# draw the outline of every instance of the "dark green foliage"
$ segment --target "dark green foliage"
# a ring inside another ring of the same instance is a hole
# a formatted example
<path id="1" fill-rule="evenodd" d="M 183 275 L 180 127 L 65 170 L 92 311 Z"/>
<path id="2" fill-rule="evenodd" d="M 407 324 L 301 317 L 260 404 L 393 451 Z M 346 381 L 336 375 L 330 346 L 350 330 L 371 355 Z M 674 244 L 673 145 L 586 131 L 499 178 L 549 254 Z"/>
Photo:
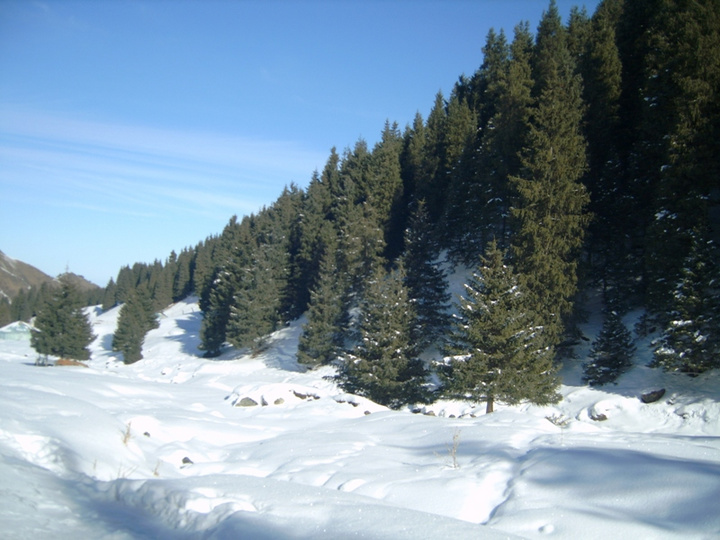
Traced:
<path id="1" fill-rule="evenodd" d="M 445 199 L 447 195 L 447 181 L 444 177 L 445 149 L 445 135 L 447 120 L 447 114 L 443 95 L 440 91 L 436 96 L 434 104 L 428 117 L 424 131 L 424 146 L 422 154 L 419 158 L 419 170 L 415 182 L 416 200 L 426 200 L 428 207 L 428 213 L 432 223 L 437 223 L 445 207 Z"/>
<path id="2" fill-rule="evenodd" d="M 610 310 L 620 312 L 642 300 L 665 331 L 655 362 L 667 369 L 696 373 L 708 368 L 707 351 L 716 350 L 718 287 L 712 279 L 699 277 L 695 231 L 705 227 L 704 242 L 720 240 L 720 5 L 715 0 L 602 0 L 592 17 L 575 8 L 564 26 L 552 0 L 533 38 L 526 22 L 517 26 L 510 45 L 501 31 L 488 33 L 480 67 L 471 77 L 460 76 L 447 100 L 438 92 L 425 122 L 419 112 L 400 137 L 397 125 L 388 121 L 372 151 L 362 139 L 340 156 L 333 148 L 323 171 L 314 174 L 306 191 L 289 187 L 273 205 L 239 222 L 234 218 L 223 233 L 160 263 L 127 265 L 107 287 L 102 303 L 107 307 L 127 300 L 139 288 L 147 289 L 158 310 L 195 290 L 204 316 L 201 336 L 207 356 L 219 355 L 225 343 L 251 347 L 281 324 L 306 312 L 308 319 L 297 356 L 307 366 L 334 362 L 342 345 L 353 348 L 354 361 L 343 364 L 346 387 L 376 394 L 394 407 L 410 398 L 389 396 L 414 376 L 381 369 L 393 383 L 380 388 L 367 373 L 368 357 L 387 359 L 387 353 L 361 349 L 361 337 L 390 316 L 370 300 L 395 279 L 376 274 L 401 260 L 407 270 L 402 313 L 416 312 L 409 331 L 413 345 L 421 349 L 444 340 L 443 317 L 447 300 L 445 277 L 433 262 L 441 251 L 452 261 L 475 262 L 490 238 L 508 249 L 521 294 L 505 308 L 521 310 L 524 328 L 542 329 L 544 359 L 561 342 L 574 313 L 574 302 L 583 287 L 601 284 Z M 456 394 L 496 399 L 486 391 L 496 371 L 485 364 L 456 362 L 445 373 L 458 378 Z M 44 292 L 28 290 L 10 304 L 11 318 L 31 318 Z M 618 360 L 597 343 L 595 366 Z M 424 200 L 428 218 L 411 224 L 412 211 Z M 506 313 L 498 309 L 495 321 L 486 327 L 500 333 Z M 605 376 L 588 366 L 591 383 Z M 415 355 L 402 353 L 403 363 Z"/>
<path id="3" fill-rule="evenodd" d="M 158 327 L 157 315 L 153 308 L 153 304 L 149 294 L 145 288 L 140 288 L 131 292 L 127 300 L 120 310 L 117 327 L 113 337 L 112 347 L 114 351 L 122 352 L 124 364 L 131 364 L 143 358 L 142 353 L 142 348 L 147 332 Z"/>
<path id="4" fill-rule="evenodd" d="M 117 288 L 114 280 L 111 278 L 108 283 L 104 291 L 101 307 L 104 312 L 116 306 Z"/>
<path id="5" fill-rule="evenodd" d="M 317 285 L 322 257 L 336 239 L 337 233 L 334 226 L 335 210 L 331 193 L 331 186 L 337 181 L 339 157 L 333 149 L 330 158 L 321 176 L 315 174 L 308 187 L 303 202 L 297 227 L 297 247 L 293 261 L 293 271 L 290 276 L 290 285 L 296 291 L 295 310 L 293 315 L 298 316 L 306 310 L 311 299 L 310 293 Z"/>
<path id="6" fill-rule="evenodd" d="M 632 365 L 632 357 L 636 350 L 630 333 L 623 323 L 620 315 L 617 311 L 611 310 L 606 313 L 601 332 L 593 343 L 588 362 L 584 366 L 584 373 L 583 380 L 592 386 L 604 385 L 613 382 Z"/>
<path id="7" fill-rule="evenodd" d="M 511 210 L 516 221 L 513 245 L 518 271 L 522 276 L 522 284 L 531 300 L 534 312 L 545 329 L 547 338 L 554 346 L 560 343 L 566 319 L 572 312 L 574 296 L 578 286 L 578 261 L 589 216 L 585 213 L 590 198 L 584 185 L 579 182 L 586 169 L 585 140 L 581 131 L 583 112 L 580 77 L 575 73 L 575 64 L 566 46 L 566 32 L 552 8 L 543 18 L 538 32 L 536 60 L 538 104 L 531 121 L 527 148 L 523 157 L 523 168 L 520 174 L 510 178 L 518 194 L 517 205 Z"/>
<path id="8" fill-rule="evenodd" d="M 41 355 L 46 356 L 50 355 L 75 360 L 87 360 L 91 356 L 88 347 L 94 338 L 91 326 L 86 315 L 82 309 L 82 301 L 76 288 L 68 282 L 61 280 L 60 287 L 53 288 L 51 295 L 39 311 L 35 320 L 35 330 L 31 337 L 31 346 Z"/>
<path id="9" fill-rule="evenodd" d="M 276 269 L 271 262 L 271 246 L 264 244 L 255 248 L 250 254 L 250 264 L 242 269 L 238 280 L 235 284 L 226 331 L 226 339 L 232 345 L 239 348 L 260 346 L 262 338 L 275 330 L 279 321 L 280 296 L 281 292 L 278 283 L 274 278 L 273 274 Z"/>
<path id="10" fill-rule="evenodd" d="M 342 328 L 344 315 L 342 299 L 344 292 L 340 288 L 340 282 L 335 262 L 336 254 L 334 249 L 328 248 L 322 260 L 316 285 L 311 292 L 311 297 L 307 314 L 307 322 L 300 337 L 298 347 L 298 361 L 303 364 L 313 366 L 332 363 L 337 357 L 342 345 Z"/>
<path id="11" fill-rule="evenodd" d="M 415 317 L 404 283 L 404 271 L 401 267 L 388 274 L 378 268 L 367 284 L 360 307 L 360 318 L 359 325 L 360 339 L 355 347 L 347 353 L 339 369 L 338 379 L 343 390 L 364 396 L 378 403 L 393 408 L 399 408 L 407 404 L 420 402 L 425 399 L 424 385 L 427 376 L 423 363 L 416 357 L 417 349 L 411 339 L 411 331 Z"/>
<path id="12" fill-rule="evenodd" d="M 690 252 L 687 257 L 673 296 L 672 308 L 664 333 L 655 350 L 654 365 L 659 366 L 668 371 L 676 371 L 696 375 L 720 366 L 720 275 L 717 264 L 717 250 L 703 231 L 695 230 L 692 235 Z"/>
<path id="13" fill-rule="evenodd" d="M 369 183 L 370 190 L 368 198 L 372 203 L 376 210 L 380 227 L 383 231 L 386 248 L 385 257 L 393 260 L 402 250 L 404 224 L 406 220 L 406 206 L 404 202 L 404 189 L 401 174 L 401 165 L 400 158 L 403 147 L 403 140 L 396 124 L 386 122 L 380 142 L 376 144 L 373 150 L 370 164 Z"/>
<path id="14" fill-rule="evenodd" d="M 450 323 L 448 312 L 450 299 L 447 276 L 437 261 L 440 249 L 432 233 L 424 203 L 421 202 L 412 218 L 405 240 L 405 251 L 402 261 L 406 271 L 405 284 L 417 318 L 411 330 L 411 339 L 420 351 L 436 343 L 441 343 Z"/>
<path id="15" fill-rule="evenodd" d="M 11 304 L 8 298 L 0 298 L 0 327 L 7 325 L 14 321 L 12 317 L 11 310 Z"/>
<path id="16" fill-rule="evenodd" d="M 710 216 L 709 202 L 720 187 L 720 49 L 720 4 L 709 0 L 694 2 L 666 0 L 654 14 L 648 40 L 651 48 L 645 62 L 649 75 L 644 88 L 646 98 L 643 121 L 644 131 L 649 135 L 641 150 L 640 173 L 647 177 L 653 200 L 648 209 L 647 274 L 647 303 L 653 311 L 661 313 L 672 308 L 674 290 L 691 244 L 690 237 L 694 228 L 705 226 Z M 720 231 L 720 221 L 716 219 L 713 227 Z"/>
<path id="17" fill-rule="evenodd" d="M 492 412 L 495 399 L 512 405 L 526 401 L 537 404 L 557 402 L 559 381 L 553 363 L 553 348 L 548 344 L 541 327 L 536 326 L 526 296 L 513 269 L 504 263 L 504 255 L 493 240 L 489 246 L 480 266 L 466 287 L 466 295 L 460 298 L 460 316 L 448 351 L 450 355 L 441 371 L 444 376 L 444 392 L 447 396 L 487 402 L 487 412 Z"/>
<path id="18" fill-rule="evenodd" d="M 249 267 L 251 261 L 249 252 L 253 243 L 250 228 L 250 218 L 245 218 L 240 224 L 234 216 L 225 228 L 219 241 L 215 248 L 216 268 L 212 277 L 203 291 L 200 300 L 200 306 L 204 314 L 201 330 L 201 349 L 205 351 L 205 357 L 215 357 L 219 355 L 226 340 L 226 332 L 235 292 L 244 276 L 245 268 Z"/>

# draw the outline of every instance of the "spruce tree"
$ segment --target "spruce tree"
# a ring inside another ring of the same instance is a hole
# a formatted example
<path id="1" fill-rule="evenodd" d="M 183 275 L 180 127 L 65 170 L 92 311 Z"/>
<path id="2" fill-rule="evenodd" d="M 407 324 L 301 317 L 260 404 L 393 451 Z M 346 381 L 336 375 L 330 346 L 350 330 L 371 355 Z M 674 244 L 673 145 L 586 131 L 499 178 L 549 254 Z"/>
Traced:
<path id="1" fill-rule="evenodd" d="M 407 126 L 403 135 L 403 149 L 400 157 L 401 167 L 401 175 L 403 180 L 404 198 L 404 203 L 407 208 L 413 201 L 418 200 L 418 187 L 422 182 L 425 161 L 426 141 L 426 128 L 421 114 L 417 112 L 413 120 L 412 126 Z"/>
<path id="2" fill-rule="evenodd" d="M 445 158 L 445 138 L 447 119 L 447 113 L 443 94 L 439 91 L 435 98 L 435 102 L 427 119 L 424 131 L 424 149 L 422 156 L 421 168 L 416 181 L 416 200 L 425 200 L 428 207 L 428 213 L 432 223 L 438 223 L 445 206 L 445 199 L 447 192 L 447 181 L 444 168 Z"/>
<path id="3" fill-rule="evenodd" d="M 619 312 L 611 309 L 605 315 L 601 332 L 593 343 L 589 357 L 589 361 L 585 363 L 583 380 L 592 386 L 604 385 L 613 382 L 632 365 L 632 357 L 636 350 L 630 333 L 623 323 Z"/>
<path id="4" fill-rule="evenodd" d="M 125 364 L 130 364 L 138 361 L 143 358 L 142 353 L 142 346 L 148 331 L 158 327 L 157 317 L 150 296 L 145 287 L 140 287 L 131 293 L 127 300 L 121 307 L 116 330 L 113 337 L 112 349 L 123 353 L 123 360 Z"/>
<path id="5" fill-rule="evenodd" d="M 510 58 L 506 65 L 506 72 L 500 72 L 495 82 L 497 98 L 495 113 L 488 122 L 491 129 L 487 129 L 483 135 L 481 161 L 478 173 L 481 177 L 479 183 L 485 190 L 481 210 L 475 212 L 473 223 L 484 232 L 485 236 L 496 238 L 501 246 L 507 245 L 510 232 L 507 220 L 511 203 L 511 191 L 508 178 L 519 174 L 521 167 L 521 150 L 527 146 L 531 108 L 534 102 L 532 96 L 533 82 L 530 62 L 533 46 L 531 34 L 527 23 L 516 26 L 513 41 L 510 46 Z"/>
<path id="6" fill-rule="evenodd" d="M 359 324 L 360 338 L 355 347 L 347 353 L 338 373 L 338 379 L 343 390 L 367 397 L 378 403 L 393 408 L 399 408 L 406 404 L 420 402 L 425 399 L 426 370 L 416 355 L 417 350 L 411 338 L 411 331 L 415 316 L 404 285 L 404 271 L 402 266 L 388 274 L 378 267 L 365 290 L 360 307 L 360 320 Z"/>
<path id="7" fill-rule="evenodd" d="M 466 98 L 460 97 L 457 86 L 448 103 L 443 144 L 443 160 L 440 167 L 441 174 L 436 181 L 443 198 L 442 219 L 440 227 L 444 244 L 452 248 L 454 254 L 473 243 L 476 233 L 472 224 L 472 217 L 478 210 L 473 201 L 472 194 L 476 194 L 475 178 L 474 171 L 476 167 L 475 154 L 477 131 L 477 115 L 468 105 Z"/>
<path id="8" fill-rule="evenodd" d="M 553 349 L 547 342 L 542 328 L 536 325 L 527 297 L 512 267 L 505 264 L 503 252 L 493 240 L 488 247 L 479 267 L 465 288 L 466 294 L 459 299 L 460 314 L 445 363 L 440 369 L 445 382 L 444 393 L 449 397 L 486 402 L 486 412 L 493 412 L 495 400 L 511 404 L 527 401 L 541 405 L 556 402 L 559 398 L 557 391 L 559 382 L 553 362 Z"/>
<path id="9" fill-rule="evenodd" d="M 553 3 L 541 22 L 537 42 L 536 60 L 538 104 L 531 121 L 527 148 L 523 155 L 523 168 L 519 175 L 510 178 L 517 193 L 517 204 L 511 211 L 516 223 L 513 245 L 517 269 L 522 276 L 523 286 L 535 305 L 533 310 L 539 317 L 540 323 L 546 327 L 546 336 L 554 346 L 559 344 L 564 331 L 565 319 L 573 312 L 573 297 L 577 293 L 579 256 L 589 218 L 586 212 L 589 196 L 585 187 L 580 181 L 586 169 L 585 141 L 581 129 L 583 112 L 581 80 L 575 72 L 575 65 L 566 45 L 565 32 Z"/>
<path id="10" fill-rule="evenodd" d="M 104 312 L 116 306 L 117 287 L 114 280 L 111 278 L 108 283 L 104 291 L 102 301 L 102 306 L 101 306 Z"/>
<path id="11" fill-rule="evenodd" d="M 310 300 L 307 313 L 307 321 L 303 328 L 298 345 L 298 359 L 299 363 L 310 366 L 324 365 L 333 362 L 338 356 L 342 343 L 343 304 L 339 300 L 344 296 L 340 288 L 341 283 L 339 279 L 335 262 L 336 257 L 335 248 L 329 247 L 323 256 L 316 284 L 310 294 Z"/>
<path id="12" fill-rule="evenodd" d="M 226 331 L 235 292 L 239 286 L 246 268 L 250 266 L 249 247 L 254 242 L 250 229 L 250 217 L 246 217 L 239 224 L 234 216 L 225 228 L 215 248 L 215 254 L 217 267 L 201 296 L 200 306 L 203 311 L 203 320 L 200 333 L 202 342 L 201 349 L 205 351 L 205 357 L 214 357 L 219 356 L 226 341 Z"/>
<path id="13" fill-rule="evenodd" d="M 270 256 L 271 246 L 264 244 L 252 249 L 250 264 L 242 269 L 239 281 L 235 284 L 226 329 L 226 338 L 229 343 L 238 348 L 249 347 L 258 348 L 262 343 L 262 339 L 268 334 L 274 331 L 279 320 L 280 290 L 273 276 L 274 269 Z"/>
<path id="14" fill-rule="evenodd" d="M 442 340 L 449 327 L 450 319 L 448 312 L 450 298 L 447 276 L 437 261 L 440 250 L 436 240 L 433 236 L 424 202 L 420 201 L 406 233 L 405 250 L 402 260 L 406 273 L 405 284 L 416 314 L 416 319 L 411 332 L 412 341 L 422 350 Z"/>
<path id="15" fill-rule="evenodd" d="M 712 242 L 708 240 L 706 231 L 696 228 L 692 234 L 690 252 L 687 256 L 673 295 L 672 307 L 665 330 L 655 349 L 653 364 L 666 370 L 686 373 L 694 376 L 720 366 L 720 272 L 717 265 L 717 249 Z"/>
<path id="16" fill-rule="evenodd" d="M 35 330 L 31 337 L 31 346 L 41 355 L 46 356 L 50 355 L 77 360 L 87 360 L 91 356 L 88 347 L 94 338 L 91 326 L 87 317 L 82 308 L 82 304 L 77 288 L 67 281 L 61 279 L 59 287 L 53 290 L 51 296 L 40 309 L 35 320 Z"/>
<path id="17" fill-rule="evenodd" d="M 589 208 L 594 217 L 588 229 L 588 248 L 593 266 L 593 276 L 602 283 L 605 292 L 630 301 L 637 287 L 635 279 L 639 274 L 639 266 L 632 256 L 631 237 L 638 234 L 637 220 L 639 212 L 633 208 L 634 204 L 621 158 L 624 152 L 622 138 L 623 124 L 628 120 L 620 121 L 620 103 L 622 88 L 622 64 L 618 47 L 616 29 L 621 8 L 618 4 L 619 0 L 611 0 L 600 3 L 591 21 L 591 34 L 580 67 L 584 83 L 584 99 L 587 104 L 585 120 L 588 149 L 588 170 L 585 182 L 592 195 Z"/>

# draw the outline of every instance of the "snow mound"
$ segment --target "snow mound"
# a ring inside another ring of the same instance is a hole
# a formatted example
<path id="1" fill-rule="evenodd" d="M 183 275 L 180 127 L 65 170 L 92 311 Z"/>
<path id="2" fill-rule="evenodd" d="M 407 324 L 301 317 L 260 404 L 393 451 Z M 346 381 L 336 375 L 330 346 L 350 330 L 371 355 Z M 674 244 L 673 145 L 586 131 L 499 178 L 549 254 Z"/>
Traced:
<path id="1" fill-rule="evenodd" d="M 39 368 L 27 341 L 0 341 L 0 522 L 7 538 L 102 538 L 125 539 L 202 538 L 368 538 L 372 539 L 461 538 L 712 538 L 720 534 L 720 410 L 717 371 L 692 379 L 648 369 L 641 351 L 635 367 L 609 387 L 591 388 L 578 383 L 584 352 L 565 366 L 564 400 L 549 407 L 497 405 L 496 412 L 486 416 L 483 404 L 449 401 L 393 412 L 364 398 L 342 392 L 333 382 L 334 368 L 306 369 L 294 360 L 303 321 L 297 321 L 268 337 L 266 348 L 258 354 L 228 348 L 219 359 L 205 360 L 198 351 L 201 316 L 195 298 L 171 306 L 147 337 L 141 362 L 126 367 L 110 347 L 119 311 L 88 310 L 96 336 L 88 369 Z M 641 394 L 662 388 L 667 390 L 659 401 L 644 404 Z"/>

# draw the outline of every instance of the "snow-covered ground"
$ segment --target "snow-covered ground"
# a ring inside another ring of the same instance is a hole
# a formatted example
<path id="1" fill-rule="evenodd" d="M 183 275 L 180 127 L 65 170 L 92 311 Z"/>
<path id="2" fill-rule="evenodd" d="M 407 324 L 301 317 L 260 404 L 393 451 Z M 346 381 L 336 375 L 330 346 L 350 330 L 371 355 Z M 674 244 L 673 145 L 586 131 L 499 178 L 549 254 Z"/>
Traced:
<path id="1" fill-rule="evenodd" d="M 580 384 L 581 357 L 564 368 L 563 402 L 551 407 L 505 407 L 485 416 L 483 404 L 441 403 L 425 408 L 425 414 L 388 410 L 359 397 L 343 394 L 327 378 L 332 368 L 306 371 L 294 362 L 300 321 L 272 335 L 269 347 L 256 357 L 234 350 L 215 360 L 200 359 L 197 348 L 201 315 L 192 299 L 165 310 L 158 329 L 148 334 L 142 362 L 125 367 L 109 349 L 118 311 L 91 313 L 96 337 L 88 367 L 35 367 L 35 354 L 27 342 L 0 341 L 0 537 L 16 539 L 196 539 L 295 539 L 578 538 L 720 538 L 720 374 L 713 372 L 693 380 L 644 368 L 646 344 L 639 343 L 638 366 L 610 387 L 596 391 Z M 638 398 L 645 390 L 667 388 L 661 401 L 646 405 Z"/>

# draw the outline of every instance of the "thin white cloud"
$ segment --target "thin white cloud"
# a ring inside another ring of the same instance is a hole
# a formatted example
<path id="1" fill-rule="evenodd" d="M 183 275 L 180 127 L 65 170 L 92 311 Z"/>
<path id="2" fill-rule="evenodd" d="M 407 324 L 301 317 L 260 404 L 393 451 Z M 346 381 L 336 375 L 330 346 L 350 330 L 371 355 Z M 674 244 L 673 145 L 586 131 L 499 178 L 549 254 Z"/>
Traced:
<path id="1" fill-rule="evenodd" d="M 199 214 L 219 213 L 225 216 L 252 212 L 275 199 L 284 185 L 293 182 L 302 184 L 309 180 L 313 170 L 320 167 L 325 157 L 293 142 L 259 140 L 217 133 L 203 133 L 92 121 L 18 108 L 0 107 L 0 160 L 4 165 L 0 180 L 6 186 L 32 187 L 52 198 L 52 203 L 111 212 L 146 213 L 151 209 L 155 213 L 184 211 Z"/>

